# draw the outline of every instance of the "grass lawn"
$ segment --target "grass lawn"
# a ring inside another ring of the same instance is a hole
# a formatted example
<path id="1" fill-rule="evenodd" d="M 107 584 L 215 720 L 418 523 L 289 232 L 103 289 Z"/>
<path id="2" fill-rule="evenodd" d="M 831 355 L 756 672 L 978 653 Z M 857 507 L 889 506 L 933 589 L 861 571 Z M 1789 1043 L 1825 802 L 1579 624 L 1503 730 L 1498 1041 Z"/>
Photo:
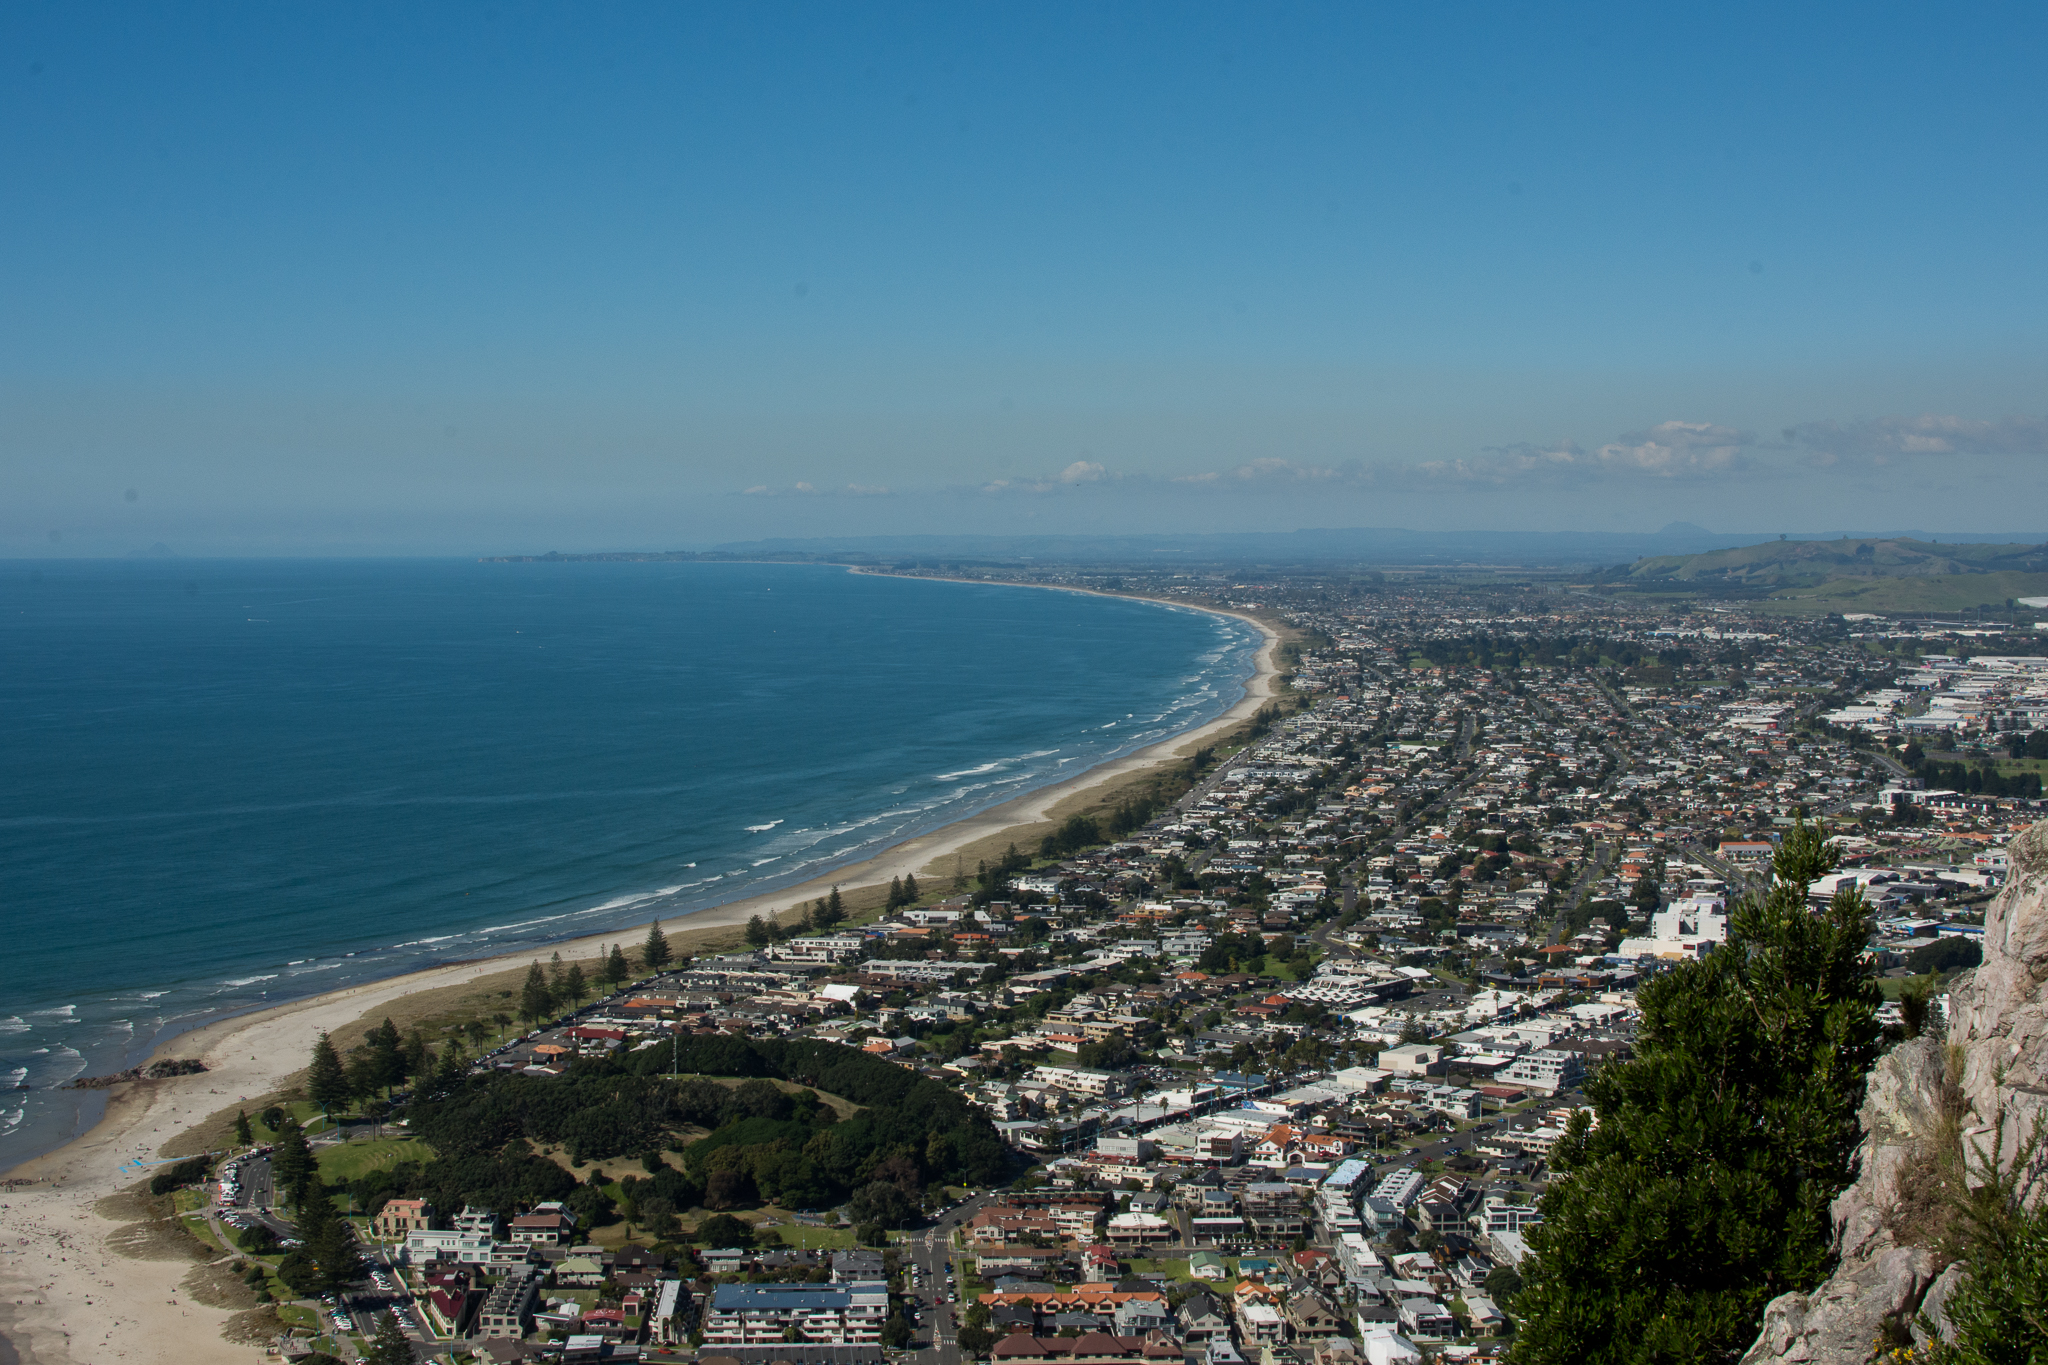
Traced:
<path id="1" fill-rule="evenodd" d="M 855 1245 L 855 1229 L 851 1227 L 824 1228 L 802 1224 L 785 1223 L 775 1229 L 787 1246 L 802 1249 L 849 1249 Z"/>
<path id="2" fill-rule="evenodd" d="M 1897 1000 L 1903 996 L 1909 988 L 1918 987 L 1938 991 L 1941 978 L 1939 974 L 1905 977 L 1883 977 L 1878 979 L 1879 989 L 1886 1000 Z"/>
<path id="3" fill-rule="evenodd" d="M 394 1137 L 350 1142 L 319 1149 L 317 1161 L 322 1179 L 333 1185 L 356 1179 L 371 1172 L 409 1163 L 432 1162 L 436 1154 L 430 1145 L 411 1137 Z"/>

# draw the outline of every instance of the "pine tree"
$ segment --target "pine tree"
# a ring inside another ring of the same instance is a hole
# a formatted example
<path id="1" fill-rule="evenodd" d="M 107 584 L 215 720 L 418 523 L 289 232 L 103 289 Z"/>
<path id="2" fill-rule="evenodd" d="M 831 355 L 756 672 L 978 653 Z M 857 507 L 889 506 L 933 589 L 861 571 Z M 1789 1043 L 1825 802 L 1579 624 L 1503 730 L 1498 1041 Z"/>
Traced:
<path id="1" fill-rule="evenodd" d="M 631 976 L 630 966 L 622 949 L 618 944 L 614 944 L 606 961 L 605 972 L 607 982 L 615 987 L 623 985 Z"/>
<path id="2" fill-rule="evenodd" d="M 670 946 L 658 920 L 651 924 L 643 950 L 643 962 L 649 972 L 657 972 L 670 961 L 672 956 Z"/>
<path id="3" fill-rule="evenodd" d="M 842 923 L 846 916 L 846 909 L 839 888 L 835 885 L 830 890 L 827 900 L 827 910 L 831 917 L 834 924 Z"/>
<path id="4" fill-rule="evenodd" d="M 560 997 L 563 981 L 564 967 L 560 952 L 556 950 L 552 955 L 548 970 L 548 977 L 551 990 Z"/>
<path id="5" fill-rule="evenodd" d="M 553 999 L 542 968 L 538 961 L 534 961 L 523 984 L 520 999 L 521 1016 L 537 1025 L 551 1016 L 553 1005 Z"/>
<path id="6" fill-rule="evenodd" d="M 765 947 L 770 941 L 771 935 L 766 923 L 759 914 L 754 914 L 748 921 L 744 931 L 745 939 L 750 946 L 757 949 Z"/>
<path id="7" fill-rule="evenodd" d="M 403 1073 L 405 1081 L 416 1082 L 427 1075 L 432 1064 L 433 1054 L 421 1030 L 415 1027 L 408 1035 L 401 1051 Z"/>
<path id="8" fill-rule="evenodd" d="M 886 900 L 886 910 L 893 911 L 904 904 L 903 885 L 900 877 L 892 877 Z"/>
<path id="9" fill-rule="evenodd" d="M 1849 1181 L 1866 1075 L 1877 1054 L 1879 994 L 1861 958 L 1868 935 L 1867 907 L 1854 889 L 1838 893 L 1821 913 L 1808 910 L 1807 888 L 1836 864 L 1823 832 L 1802 822 L 1788 832 L 1776 855 L 1771 887 L 1736 904 L 1726 941 L 1707 959 L 1683 964 L 1642 986 L 1635 1059 L 1610 1065 L 1586 1084 L 1599 1123 L 1582 1110 L 1549 1156 L 1556 1179 L 1542 1202 L 1543 1223 L 1532 1230 L 1512 1360 L 1518 1365 L 1637 1365 L 1734 1360 L 1756 1335 L 1765 1303 L 1784 1292 L 1810 1289 L 1826 1276 L 1833 1237 L 1828 1204 Z"/>
<path id="10" fill-rule="evenodd" d="M 370 1031 L 365 1044 L 371 1059 L 370 1074 L 374 1076 L 376 1087 L 388 1091 L 403 1083 L 406 1075 L 402 1041 L 396 1026 L 387 1016 L 380 1025 Z"/>
<path id="11" fill-rule="evenodd" d="M 239 1111 L 235 1125 L 235 1139 L 239 1146 L 248 1146 L 253 1145 L 253 1130 L 249 1119 L 245 1111 Z"/>
<path id="12" fill-rule="evenodd" d="M 379 1321 L 374 1339 L 362 1359 L 368 1365 L 411 1365 L 414 1359 L 411 1345 L 393 1312 L 387 1310 Z"/>
<path id="13" fill-rule="evenodd" d="M 563 993 L 572 1005 L 580 1005 L 581 1001 L 588 992 L 588 987 L 580 963 L 571 963 L 565 972 L 562 984 Z"/>
<path id="14" fill-rule="evenodd" d="M 915 904 L 919 899 L 921 894 L 915 878 L 913 874 L 906 874 L 903 880 L 903 900 L 905 905 Z"/>
<path id="15" fill-rule="evenodd" d="M 837 926 L 843 919 L 843 911 L 837 903 L 836 887 L 833 898 L 820 900 L 815 903 L 811 914 L 812 922 L 820 932 L 828 932 Z"/>
<path id="16" fill-rule="evenodd" d="M 342 1061 L 329 1036 L 323 1032 L 316 1039 L 306 1078 L 306 1094 L 327 1113 L 345 1107 L 352 1097 L 353 1089 L 345 1072 Z"/>
<path id="17" fill-rule="evenodd" d="M 318 1285 L 321 1293 L 336 1294 L 363 1276 L 365 1267 L 352 1227 L 335 1213 L 328 1191 L 315 1179 L 310 1183 L 299 1204 L 295 1228 L 304 1244 L 305 1251 L 318 1267 Z"/>
<path id="18" fill-rule="evenodd" d="M 292 1208 L 301 1207 L 315 1168 L 309 1144 L 296 1118 L 287 1115 L 280 1122 L 270 1159 L 273 1185 L 281 1201 Z"/>

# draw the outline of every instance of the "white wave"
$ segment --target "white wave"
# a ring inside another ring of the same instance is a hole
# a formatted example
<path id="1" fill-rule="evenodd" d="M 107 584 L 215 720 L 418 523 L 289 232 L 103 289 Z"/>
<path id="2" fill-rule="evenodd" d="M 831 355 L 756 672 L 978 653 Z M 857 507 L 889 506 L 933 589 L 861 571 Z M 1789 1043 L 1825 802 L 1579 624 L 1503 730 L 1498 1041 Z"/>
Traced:
<path id="1" fill-rule="evenodd" d="M 272 973 L 225 981 L 220 984 L 229 987 L 242 987 L 257 984 L 261 982 L 277 979 L 279 974 Z"/>
<path id="2" fill-rule="evenodd" d="M 153 1000 L 169 994 L 170 990 L 159 990 L 159 991 L 140 992 L 140 998 L 144 1000 Z"/>
<path id="3" fill-rule="evenodd" d="M 40 1010 L 29 1011 L 30 1017 L 44 1017 L 75 1018 L 77 1008 L 76 1004 L 68 1004 L 63 1006 Z"/>
<path id="4" fill-rule="evenodd" d="M 1098 728 L 1105 730 L 1111 728 L 1115 728 L 1120 722 L 1112 721 Z"/>
<path id="5" fill-rule="evenodd" d="M 778 818 L 766 823 L 746 826 L 744 831 L 752 833 L 760 833 L 772 830 L 785 822 L 785 818 Z"/>
<path id="6" fill-rule="evenodd" d="M 994 762 L 986 763 L 973 768 L 935 775 L 933 780 L 944 782 L 973 776 L 977 776 L 996 771 L 1008 760 L 1001 760 Z"/>
<path id="7" fill-rule="evenodd" d="M 756 868 L 760 867 L 772 862 L 780 860 L 783 855 L 775 855 L 757 860 L 750 864 L 751 867 Z"/>
<path id="8" fill-rule="evenodd" d="M 31 1026 L 18 1016 L 10 1016 L 0 1022 L 0 1033 L 20 1033 L 29 1031 Z"/>

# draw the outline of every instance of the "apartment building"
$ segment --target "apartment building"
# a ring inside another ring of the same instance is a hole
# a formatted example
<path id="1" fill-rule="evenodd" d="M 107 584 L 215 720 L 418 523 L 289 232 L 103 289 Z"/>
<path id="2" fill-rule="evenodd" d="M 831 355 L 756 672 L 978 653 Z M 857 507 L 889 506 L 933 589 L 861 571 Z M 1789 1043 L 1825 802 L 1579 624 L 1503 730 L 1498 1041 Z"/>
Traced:
<path id="1" fill-rule="evenodd" d="M 877 1283 L 805 1286 L 722 1284 L 714 1288 L 702 1322 L 705 1347 L 780 1343 L 792 1327 L 807 1343 L 829 1345 L 878 1345 L 888 1312 L 887 1286 Z"/>

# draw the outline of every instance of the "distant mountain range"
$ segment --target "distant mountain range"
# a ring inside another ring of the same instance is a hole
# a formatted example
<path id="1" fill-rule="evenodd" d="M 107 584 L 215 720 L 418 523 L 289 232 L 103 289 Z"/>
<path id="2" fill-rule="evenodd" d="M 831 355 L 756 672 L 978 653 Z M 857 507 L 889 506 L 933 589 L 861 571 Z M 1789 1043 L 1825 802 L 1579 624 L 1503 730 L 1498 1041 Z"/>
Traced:
<path id="1" fill-rule="evenodd" d="M 1809 588 L 1842 579 L 1909 578 L 1967 574 L 2048 573 L 2048 544 L 1975 543 L 1896 537 L 1849 539 L 1830 540 L 1778 540 L 1690 554 L 1670 554 L 1647 558 L 1606 571 L 1602 578 L 1637 586 L 1659 584 L 1764 588 Z"/>
<path id="2" fill-rule="evenodd" d="M 1283 533 L 1258 532 L 1174 535 L 925 535 L 759 540 L 718 545 L 713 553 L 736 557 L 763 556 L 999 563 L 1073 563 L 1159 566 L 1175 562 L 1286 566 L 1344 562 L 1383 565 L 1587 567 L 1679 558 L 1766 544 L 1813 543 L 1809 536 L 1781 542 L 1775 533 L 1733 534 L 1712 532 L 1688 523 L 1673 523 L 1657 532 L 1418 531 L 1400 528 L 1307 529 Z M 1939 538 L 1946 548 L 1961 542 L 2044 540 L 2048 535 L 1961 535 L 1902 532 L 1876 538 L 1886 543 L 1912 543 L 1917 536 Z"/>

